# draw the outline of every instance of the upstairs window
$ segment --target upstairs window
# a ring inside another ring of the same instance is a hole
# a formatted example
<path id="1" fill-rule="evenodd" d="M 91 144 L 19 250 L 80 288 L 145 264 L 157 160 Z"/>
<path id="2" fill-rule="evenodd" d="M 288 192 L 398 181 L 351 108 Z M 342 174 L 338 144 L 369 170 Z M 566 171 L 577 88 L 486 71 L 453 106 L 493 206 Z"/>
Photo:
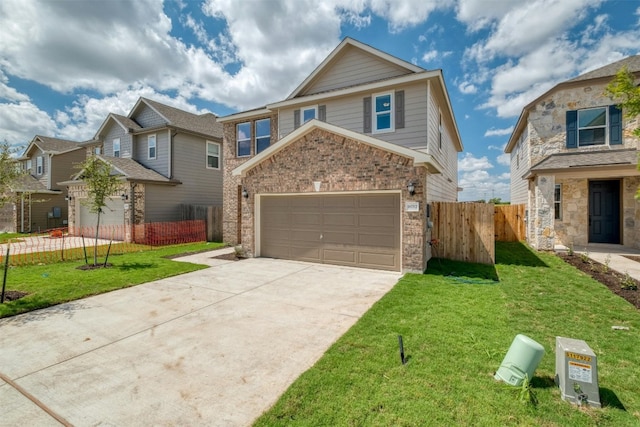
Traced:
<path id="1" fill-rule="evenodd" d="M 311 106 L 313 107 L 308 107 L 301 109 L 302 111 L 302 122 L 303 124 L 310 120 L 315 119 L 318 117 L 317 110 L 317 106 Z"/>
<path id="2" fill-rule="evenodd" d="M 442 149 L 443 135 L 442 115 L 439 111 L 439 125 L 438 129 L 439 135 L 439 149 Z"/>
<path id="3" fill-rule="evenodd" d="M 25 163 L 25 170 L 30 173 L 32 168 L 32 161 L 31 159 L 27 159 Z"/>
<path id="4" fill-rule="evenodd" d="M 607 119 L 606 108 L 602 107 L 603 108 L 597 108 L 582 110 L 578 110 L 578 146 L 604 145 L 606 142 L 606 133 Z"/>
<path id="5" fill-rule="evenodd" d="M 148 138 L 148 159 L 156 159 L 156 136 L 155 134 L 153 135 L 149 135 Z"/>
<path id="6" fill-rule="evenodd" d="M 217 170 L 220 169 L 220 146 L 218 143 L 207 141 L 206 146 L 207 169 L 215 169 Z"/>
<path id="7" fill-rule="evenodd" d="M 42 175 L 43 173 L 43 158 L 42 156 L 38 156 L 36 159 L 36 174 L 38 175 Z"/>
<path id="8" fill-rule="evenodd" d="M 270 119 L 265 119 L 261 120 L 257 120 L 255 123 L 256 147 L 255 153 L 257 154 L 259 153 L 270 146 L 270 132 L 271 134 L 270 125 Z"/>
<path id="9" fill-rule="evenodd" d="M 393 95 L 390 93 L 375 95 L 374 98 L 373 125 L 373 133 L 378 132 L 393 131 Z"/>
<path id="10" fill-rule="evenodd" d="M 94 152 L 97 156 L 98 155 L 102 154 L 102 148 L 98 146 L 99 147 L 95 147 Z"/>
<path id="11" fill-rule="evenodd" d="M 116 157 L 120 157 L 120 138 L 117 138 L 113 140 L 113 156 Z"/>
<path id="12" fill-rule="evenodd" d="M 250 121 L 245 123 L 241 123 L 237 125 L 237 148 L 236 152 L 238 157 L 250 156 L 251 152 L 251 125 Z"/>

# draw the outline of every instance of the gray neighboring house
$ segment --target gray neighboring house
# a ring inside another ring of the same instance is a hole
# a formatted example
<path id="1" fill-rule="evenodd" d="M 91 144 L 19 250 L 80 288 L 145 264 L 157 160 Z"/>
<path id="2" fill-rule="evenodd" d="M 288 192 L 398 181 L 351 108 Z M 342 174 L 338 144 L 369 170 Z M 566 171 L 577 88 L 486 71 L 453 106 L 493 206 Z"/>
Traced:
<path id="1" fill-rule="evenodd" d="M 441 70 L 426 70 L 353 39 L 347 37 L 287 98 L 261 108 L 230 115 L 219 120 L 224 123 L 225 195 L 223 232 L 225 242 L 242 245 L 248 255 L 400 271 L 423 271 L 431 255 L 431 234 L 430 201 L 457 201 L 457 155 L 463 148 Z"/>
<path id="2" fill-rule="evenodd" d="M 63 227 L 67 225 L 68 212 L 64 189 L 58 182 L 69 179 L 74 173 L 74 166 L 85 159 L 85 150 L 77 142 L 44 136 L 36 135 L 27 147 L 21 156 L 16 159 L 26 173 L 10 188 L 15 195 L 14 203 L 5 204 L 0 215 L 0 226 L 3 231 L 16 232 L 40 232 L 54 228 Z"/>
<path id="3" fill-rule="evenodd" d="M 590 243 L 618 244 L 640 249 L 640 202 L 634 198 L 640 184 L 640 173 L 637 168 L 639 139 L 632 134 L 638 126 L 638 117 L 627 118 L 611 98 L 604 94 L 604 89 L 621 67 L 626 66 L 640 81 L 640 56 L 632 56 L 560 83 L 524 107 L 505 150 L 511 157 L 511 204 L 526 204 L 526 219 L 527 241 L 534 248 L 544 250 L 553 249 L 555 245 L 573 246 L 577 251 Z"/>
<path id="4" fill-rule="evenodd" d="M 182 205 L 222 206 L 222 125 L 217 123 L 216 116 L 210 113 L 200 115 L 191 113 L 144 98 L 140 98 L 127 116 L 110 113 L 92 140 L 83 143 L 87 155 L 96 154 L 98 158 L 112 166 L 112 171 L 122 179 L 121 190 L 112 196 L 105 211 L 101 217 L 101 224 L 112 226 L 127 226 L 125 239 L 130 240 L 130 226 L 154 222 L 168 222 L 182 220 Z M 73 180 L 62 183 L 68 186 L 69 204 L 69 225 L 72 232 L 78 234 L 78 229 L 95 226 L 96 217 L 81 201 L 88 196 L 79 174 Z"/>

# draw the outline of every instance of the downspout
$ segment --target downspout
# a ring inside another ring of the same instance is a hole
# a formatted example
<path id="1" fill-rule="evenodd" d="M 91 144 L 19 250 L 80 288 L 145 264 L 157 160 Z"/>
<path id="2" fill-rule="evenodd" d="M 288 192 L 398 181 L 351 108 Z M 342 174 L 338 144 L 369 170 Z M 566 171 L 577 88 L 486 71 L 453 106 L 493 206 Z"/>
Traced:
<path id="1" fill-rule="evenodd" d="M 171 179 L 173 178 L 172 173 L 173 167 L 172 169 L 173 157 L 173 142 L 172 140 L 173 136 L 171 132 L 171 129 L 167 129 L 168 135 L 168 178 Z"/>
<path id="2" fill-rule="evenodd" d="M 20 219 L 21 217 L 20 226 L 20 232 L 23 233 L 24 233 L 24 193 L 25 192 L 21 193 L 21 210 Z"/>
<path id="3" fill-rule="evenodd" d="M 29 193 L 29 218 L 30 222 L 29 227 L 29 232 L 33 231 L 32 230 L 31 226 L 32 222 L 32 206 L 31 193 Z"/>

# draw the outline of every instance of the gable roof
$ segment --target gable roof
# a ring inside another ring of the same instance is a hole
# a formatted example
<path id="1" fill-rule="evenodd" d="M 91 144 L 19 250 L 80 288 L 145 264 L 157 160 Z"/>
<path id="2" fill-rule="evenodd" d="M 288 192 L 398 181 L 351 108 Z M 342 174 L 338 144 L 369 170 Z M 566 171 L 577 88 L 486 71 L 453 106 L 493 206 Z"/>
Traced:
<path id="1" fill-rule="evenodd" d="M 143 104 L 149 107 L 162 117 L 166 125 L 193 132 L 218 138 L 222 137 L 223 126 L 217 120 L 217 116 L 211 113 L 207 113 L 199 115 L 195 114 L 173 107 L 161 103 L 141 96 L 129 114 L 129 118 L 133 117 Z"/>
<path id="2" fill-rule="evenodd" d="M 59 194 L 62 192 L 59 190 L 51 190 L 47 189 L 45 185 L 29 174 L 23 174 L 16 179 L 10 186 L 10 190 L 13 192 L 30 193 L 41 193 L 52 194 Z"/>
<path id="3" fill-rule="evenodd" d="M 640 55 L 636 55 L 627 57 L 623 59 L 585 73 L 573 78 L 560 83 L 536 98 L 524 107 L 520 115 L 508 142 L 504 150 L 505 153 L 511 153 L 515 146 L 520 135 L 525 127 L 529 112 L 538 102 L 552 93 L 567 88 L 582 85 L 588 82 L 591 83 L 601 80 L 605 82 L 609 80 L 616 74 L 618 70 L 624 66 L 632 73 L 640 73 Z"/>
<path id="4" fill-rule="evenodd" d="M 74 151 L 81 148 L 78 142 L 56 138 L 49 137 L 38 135 L 36 135 L 29 144 L 18 160 L 22 160 L 27 159 L 30 151 L 35 147 L 39 148 L 44 153 L 55 155 L 62 154 L 67 152 Z"/>
<path id="5" fill-rule="evenodd" d="M 404 147 L 333 125 L 328 123 L 314 119 L 307 122 L 257 155 L 236 168 L 231 172 L 235 176 L 244 176 L 248 171 L 315 129 L 319 129 L 387 151 L 404 157 L 411 158 L 414 162 L 414 166 L 423 166 L 427 168 L 430 173 L 441 173 L 442 167 L 431 155 Z"/>
<path id="6" fill-rule="evenodd" d="M 151 169 L 145 167 L 131 158 L 126 158 L 96 155 L 96 158 L 111 166 L 113 172 L 120 176 L 121 180 L 140 182 L 175 185 L 182 182 L 170 179 Z M 69 181 L 57 183 L 61 185 L 76 184 L 82 181 L 81 177 L 83 171 L 81 170 Z"/>
<path id="7" fill-rule="evenodd" d="M 387 53 L 379 50 L 349 37 L 346 37 L 323 61 L 286 99 L 288 100 L 301 95 L 327 70 L 333 66 L 336 61 L 340 57 L 343 52 L 350 48 L 356 48 L 366 52 L 382 60 L 390 63 L 407 70 L 407 72 L 416 73 L 425 71 L 426 70 Z"/>
<path id="8" fill-rule="evenodd" d="M 137 123 L 128 117 L 113 113 L 109 113 L 109 114 L 100 127 L 94 136 L 94 140 L 99 140 L 100 137 L 107 128 L 110 122 L 114 122 L 122 128 L 126 132 L 133 132 L 143 128 Z"/>

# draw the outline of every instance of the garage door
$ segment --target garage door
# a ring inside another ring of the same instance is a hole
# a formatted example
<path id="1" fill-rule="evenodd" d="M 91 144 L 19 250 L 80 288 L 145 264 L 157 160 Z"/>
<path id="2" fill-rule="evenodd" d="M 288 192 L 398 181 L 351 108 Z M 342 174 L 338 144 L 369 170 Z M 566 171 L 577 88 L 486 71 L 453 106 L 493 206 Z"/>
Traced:
<path id="1" fill-rule="evenodd" d="M 400 194 L 352 194 L 346 195 L 263 196 L 260 202 L 261 256 L 342 265 L 399 271 L 401 266 L 400 257 Z"/>
<path id="2" fill-rule="evenodd" d="M 119 197 L 115 198 L 111 198 L 107 200 L 107 206 L 103 208 L 103 212 L 100 217 L 100 226 L 99 237 L 107 239 L 122 240 L 124 221 L 124 201 Z M 84 234 L 91 235 L 95 235 L 95 227 L 97 223 L 97 214 L 90 212 L 88 207 L 79 202 L 79 225 L 82 229 Z"/>

